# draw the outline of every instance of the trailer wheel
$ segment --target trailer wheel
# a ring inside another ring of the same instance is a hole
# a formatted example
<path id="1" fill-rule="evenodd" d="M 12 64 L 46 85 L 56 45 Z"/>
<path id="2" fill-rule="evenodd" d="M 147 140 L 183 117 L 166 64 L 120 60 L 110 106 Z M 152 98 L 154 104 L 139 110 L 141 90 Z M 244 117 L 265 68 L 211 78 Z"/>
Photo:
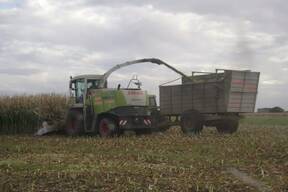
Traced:
<path id="1" fill-rule="evenodd" d="M 195 110 L 190 110 L 183 112 L 181 115 L 181 128 L 183 133 L 186 134 L 198 134 L 202 131 L 204 123 L 204 118 L 202 114 L 199 111 Z"/>
<path id="2" fill-rule="evenodd" d="M 218 132 L 224 134 L 226 133 L 231 134 L 237 131 L 237 130 L 239 126 L 239 118 L 237 117 L 225 117 L 224 119 L 220 120 L 219 124 L 216 127 Z"/>
<path id="3" fill-rule="evenodd" d="M 111 136 L 119 135 L 117 134 L 118 132 L 118 128 L 116 122 L 111 118 L 108 117 L 104 117 L 100 119 L 98 126 L 98 131 L 100 136 L 104 138 L 109 137 L 113 137 Z"/>
<path id="4" fill-rule="evenodd" d="M 167 118 L 167 117 L 161 115 L 160 113 L 161 112 L 156 109 L 153 110 L 151 111 L 152 121 L 153 130 L 156 132 L 164 132 L 169 129 L 170 125 L 169 123 L 170 123 L 168 119 Z"/>
<path id="5" fill-rule="evenodd" d="M 65 130 L 66 134 L 70 136 L 75 136 L 80 135 L 82 134 L 84 130 L 83 121 L 83 115 L 80 111 L 76 110 L 69 110 L 68 114 L 67 115 Z"/>

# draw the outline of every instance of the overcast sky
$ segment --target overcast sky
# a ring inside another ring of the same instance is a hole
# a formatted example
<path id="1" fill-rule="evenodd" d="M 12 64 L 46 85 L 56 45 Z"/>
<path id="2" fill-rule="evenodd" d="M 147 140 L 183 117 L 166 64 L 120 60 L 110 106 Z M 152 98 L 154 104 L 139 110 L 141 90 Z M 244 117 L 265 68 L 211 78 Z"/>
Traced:
<path id="1" fill-rule="evenodd" d="M 148 57 L 155 57 L 163 60 L 189 75 L 193 71 L 213 71 L 217 68 L 242 69 L 249 69 L 261 72 L 261 76 L 257 107 L 267 107 L 280 106 L 288 109 L 288 19 L 288 1 L 283 0 L 172 0 L 62 0 L 0 0 L 0 93 L 5 94 L 67 92 L 69 76 L 86 73 L 103 73 L 113 65 L 130 60 Z M 174 79 L 179 76 L 163 67 L 146 64 L 134 66 L 119 70 L 111 76 L 109 85 L 114 88 L 119 80 L 125 86 L 132 75 L 137 75 L 143 83 L 143 88 L 158 95 L 158 85 Z"/>

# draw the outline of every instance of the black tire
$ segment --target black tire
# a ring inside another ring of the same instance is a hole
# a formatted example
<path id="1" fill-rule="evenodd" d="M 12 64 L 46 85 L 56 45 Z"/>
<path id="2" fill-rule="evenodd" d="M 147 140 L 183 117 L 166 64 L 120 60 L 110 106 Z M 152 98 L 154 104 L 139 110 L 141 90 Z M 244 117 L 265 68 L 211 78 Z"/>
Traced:
<path id="1" fill-rule="evenodd" d="M 237 131 L 239 126 L 239 119 L 240 118 L 232 116 L 234 117 L 226 117 L 221 120 L 220 121 L 216 126 L 218 132 L 222 134 L 231 134 Z"/>
<path id="2" fill-rule="evenodd" d="M 84 124 L 83 113 L 77 110 L 70 110 L 67 115 L 65 129 L 66 134 L 70 136 L 75 136 L 83 134 L 84 130 Z"/>
<path id="3" fill-rule="evenodd" d="M 119 136 L 119 130 L 118 126 L 116 122 L 113 118 L 109 117 L 103 117 L 99 120 L 98 125 L 98 132 L 100 136 L 101 137 L 106 138 L 108 137 Z"/>
<path id="4" fill-rule="evenodd" d="M 161 115 L 159 110 L 155 109 L 154 108 L 151 112 L 152 122 L 152 126 L 154 131 L 157 132 L 164 132 L 169 129 L 170 122 L 169 121 L 167 118 L 167 117 Z"/>
<path id="5" fill-rule="evenodd" d="M 202 131 L 204 123 L 204 118 L 202 114 L 199 111 L 195 110 L 190 110 L 183 112 L 181 115 L 181 123 L 180 123 L 182 131 L 185 134 L 198 134 Z"/>

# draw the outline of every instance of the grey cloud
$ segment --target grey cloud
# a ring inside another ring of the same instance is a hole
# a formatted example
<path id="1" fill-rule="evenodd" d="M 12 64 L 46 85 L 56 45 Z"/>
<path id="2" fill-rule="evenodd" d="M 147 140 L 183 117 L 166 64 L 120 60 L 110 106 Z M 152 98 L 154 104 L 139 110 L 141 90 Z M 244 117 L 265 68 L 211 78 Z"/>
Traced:
<path id="1" fill-rule="evenodd" d="M 198 71 L 205 70 L 212 71 L 216 68 L 230 67 L 235 69 L 246 68 L 261 71 L 265 76 L 264 80 L 278 79 L 286 83 L 272 87 L 261 85 L 258 106 L 266 106 L 265 100 L 270 105 L 286 105 L 284 97 L 270 94 L 270 90 L 274 92 L 279 92 L 287 89 L 285 85 L 288 81 L 282 68 L 288 64 L 284 60 L 270 61 L 269 58 L 283 58 L 287 51 L 287 2 L 278 0 L 233 1 L 229 0 L 210 1 L 206 0 L 200 1 L 193 0 L 189 1 L 155 0 L 142 1 L 116 0 L 106 1 L 94 0 L 60 1 L 52 0 L 46 2 L 50 5 L 40 5 L 39 1 L 27 0 L 25 5 L 16 9 L 0 11 L 0 71 L 1 75 L 15 74 L 22 77 L 7 79 L 8 84 L 7 89 L 11 86 L 10 92 L 17 90 L 24 92 L 37 92 L 62 91 L 67 89 L 67 82 L 70 75 L 76 75 L 82 73 L 102 73 L 114 65 L 128 60 L 145 57 L 158 57 L 177 67 L 189 75 L 192 70 Z M 132 74 L 138 74 L 140 79 L 145 80 L 144 85 L 150 90 L 157 91 L 158 84 L 178 77 L 176 74 L 163 67 L 148 65 L 139 65 L 120 70 L 111 76 L 110 85 L 115 86 L 119 82 L 126 84 Z M 17 85 L 22 81 L 27 82 L 21 88 Z"/>
<path id="2" fill-rule="evenodd" d="M 36 73 L 40 73 L 41 71 L 38 69 L 21 68 L 11 68 L 7 67 L 9 68 L 0 68 L 0 74 L 13 75 L 31 75 Z"/>
<path id="3" fill-rule="evenodd" d="M 279 0 L 255 0 L 251 1 L 247 0 L 242 1 L 234 0 L 200 0 L 179 1 L 169 0 L 152 0 L 144 1 L 115 0 L 109 1 L 95 0 L 87 0 L 82 2 L 83 4 L 96 6 L 102 5 L 103 6 L 111 6 L 115 7 L 130 6 L 144 6 L 151 5 L 157 9 L 164 10 L 170 12 L 192 12 L 197 13 L 201 15 L 206 15 L 212 18 L 223 18 L 227 19 L 231 18 L 239 20 L 249 20 L 255 23 L 255 28 L 260 31 L 263 30 L 271 32 L 276 33 L 280 31 L 283 32 L 287 31 L 287 29 L 288 3 L 287 1 Z"/>

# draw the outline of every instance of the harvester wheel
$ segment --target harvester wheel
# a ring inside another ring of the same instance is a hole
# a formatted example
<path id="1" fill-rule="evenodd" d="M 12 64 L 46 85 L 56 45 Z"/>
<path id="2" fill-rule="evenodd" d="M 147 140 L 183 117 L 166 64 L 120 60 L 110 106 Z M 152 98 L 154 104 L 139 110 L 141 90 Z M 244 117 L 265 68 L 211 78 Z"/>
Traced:
<path id="1" fill-rule="evenodd" d="M 117 135 L 118 135 L 118 128 L 116 122 L 111 118 L 107 117 L 104 117 L 99 120 L 98 129 L 98 131 L 100 136 L 105 138 L 106 137 L 111 137 Z"/>
<path id="2" fill-rule="evenodd" d="M 183 133 L 186 134 L 198 134 L 202 131 L 204 123 L 204 118 L 202 114 L 199 111 L 195 110 L 190 110 L 183 112 L 181 115 L 181 128 Z"/>
<path id="3" fill-rule="evenodd" d="M 65 131 L 67 135 L 74 136 L 80 135 L 82 134 L 84 130 L 83 119 L 83 115 L 80 111 L 74 110 L 70 110 L 68 113 L 66 121 Z"/>
<path id="4" fill-rule="evenodd" d="M 226 133 L 231 134 L 237 131 L 237 130 L 239 126 L 239 119 L 238 117 L 230 116 L 231 117 L 226 117 L 221 120 L 220 121 L 218 125 L 216 127 L 218 132 L 224 134 Z"/>

